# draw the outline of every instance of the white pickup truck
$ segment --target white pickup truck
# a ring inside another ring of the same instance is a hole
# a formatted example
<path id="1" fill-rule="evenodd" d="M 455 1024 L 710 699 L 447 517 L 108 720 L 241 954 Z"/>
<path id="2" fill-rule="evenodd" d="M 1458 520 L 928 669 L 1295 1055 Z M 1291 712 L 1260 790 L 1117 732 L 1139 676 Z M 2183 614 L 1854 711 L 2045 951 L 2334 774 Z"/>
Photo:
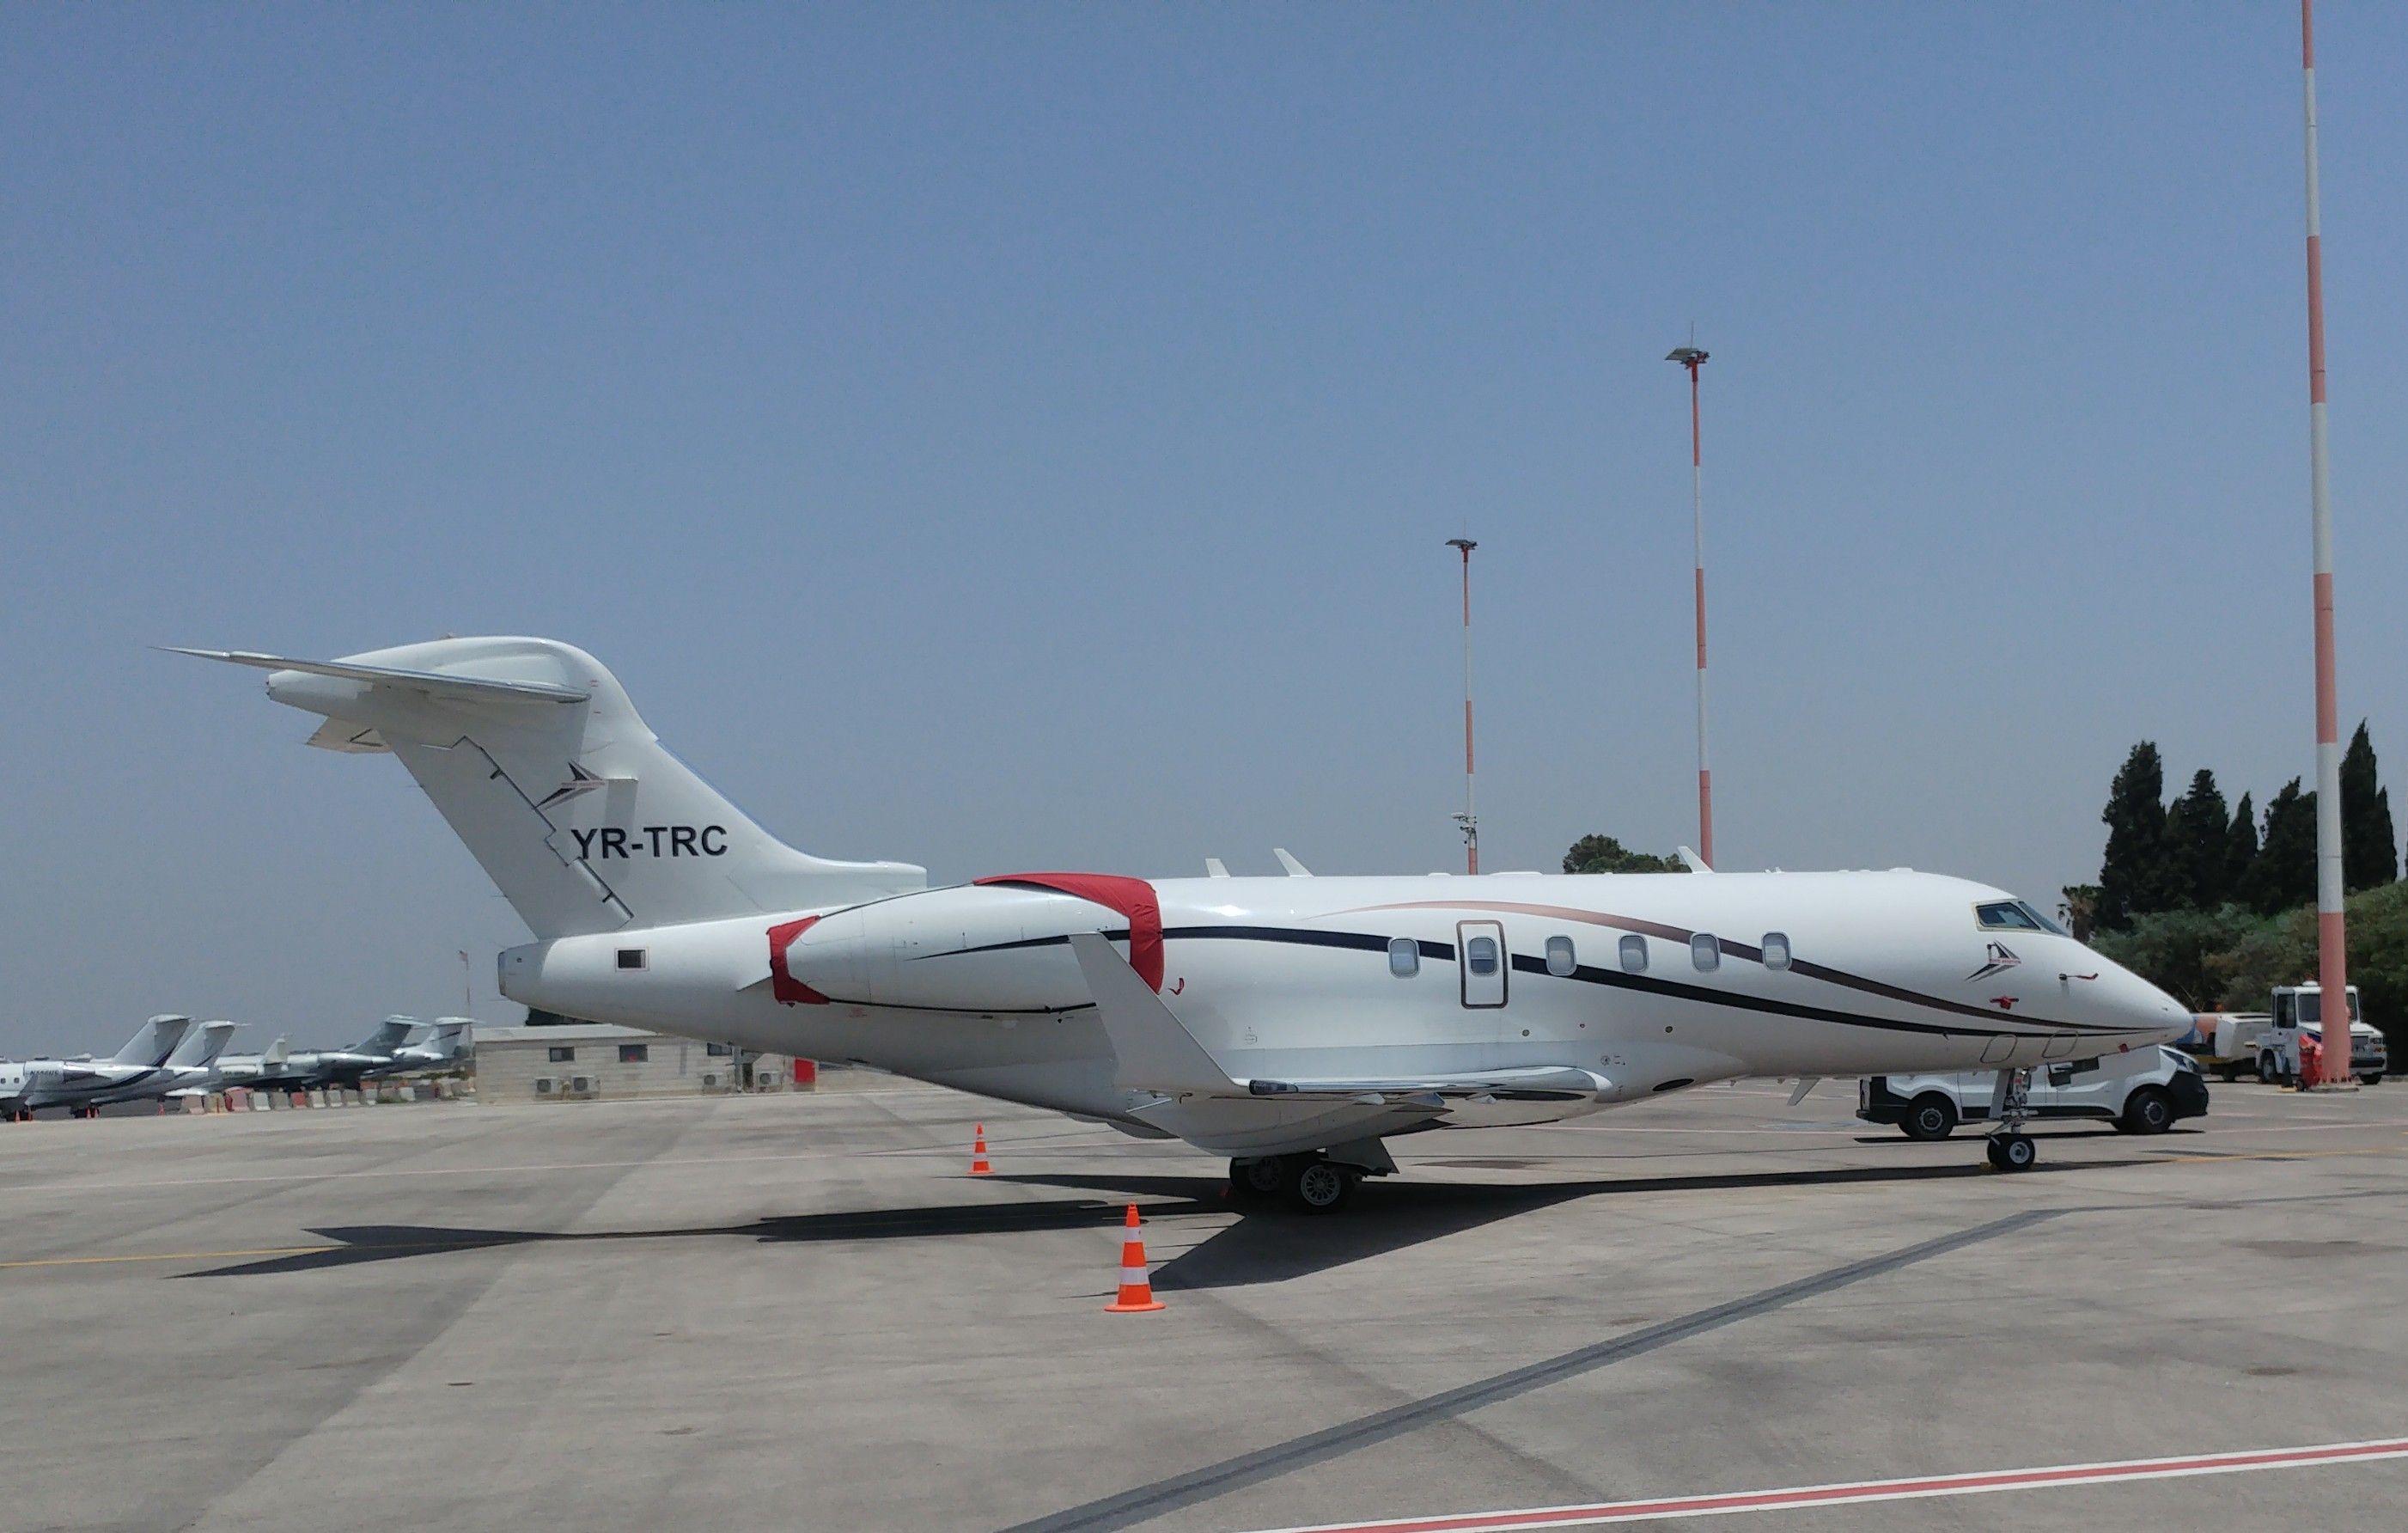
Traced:
<path id="1" fill-rule="evenodd" d="M 2178 1121 L 2208 1112 L 2209 1089 L 2197 1063 L 2175 1049 L 2153 1047 L 2091 1060 L 2070 1061 L 2032 1069 L 2028 1099 L 2032 1118 L 2107 1120 L 2126 1133 L 2161 1133 Z M 1897 1125 L 1910 1139 L 1943 1139 L 1962 1123 L 1985 1121 L 1990 1115 L 1998 1075 L 1990 1070 L 1945 1074 L 1869 1077 L 1860 1081 L 1857 1117 L 1872 1123 Z"/>

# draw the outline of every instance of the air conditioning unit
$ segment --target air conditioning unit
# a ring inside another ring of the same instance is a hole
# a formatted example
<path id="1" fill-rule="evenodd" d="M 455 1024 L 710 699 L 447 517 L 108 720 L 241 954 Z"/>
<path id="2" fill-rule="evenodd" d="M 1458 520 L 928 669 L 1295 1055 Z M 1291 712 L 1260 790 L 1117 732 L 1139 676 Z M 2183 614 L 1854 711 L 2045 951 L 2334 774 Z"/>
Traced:
<path id="1" fill-rule="evenodd" d="M 556 1082 L 554 1078 L 543 1077 L 534 1080 L 534 1090 L 538 1095 L 551 1095 L 556 1090 Z"/>
<path id="2" fill-rule="evenodd" d="M 720 1084 L 720 1077 L 714 1073 L 705 1073 L 701 1079 L 701 1083 L 706 1088 L 717 1088 Z"/>
<path id="3" fill-rule="evenodd" d="M 571 1094 L 581 1096 L 591 1095 L 593 1088 L 592 1079 L 588 1077 L 575 1077 L 570 1080 L 569 1090 Z"/>

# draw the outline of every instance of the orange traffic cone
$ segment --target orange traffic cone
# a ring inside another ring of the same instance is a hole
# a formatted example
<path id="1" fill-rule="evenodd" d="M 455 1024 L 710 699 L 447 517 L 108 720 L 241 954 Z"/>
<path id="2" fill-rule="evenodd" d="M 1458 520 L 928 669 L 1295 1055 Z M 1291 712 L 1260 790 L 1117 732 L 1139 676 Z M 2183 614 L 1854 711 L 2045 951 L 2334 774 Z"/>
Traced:
<path id="1" fill-rule="evenodd" d="M 983 1125 L 979 1123 L 974 1128 L 974 1159 L 968 1174 L 974 1176 L 982 1176 L 995 1174 L 988 1159 L 988 1153 L 983 1136 Z"/>
<path id="2" fill-rule="evenodd" d="M 1107 1307 L 1107 1312 L 1121 1313 L 1160 1311 L 1167 1307 L 1154 1297 L 1142 1239 L 1136 1232 L 1140 1225 L 1137 1205 L 1132 1203 L 1127 1206 L 1125 1226 L 1128 1232 L 1123 1245 L 1121 1278 L 1116 1300 Z"/>

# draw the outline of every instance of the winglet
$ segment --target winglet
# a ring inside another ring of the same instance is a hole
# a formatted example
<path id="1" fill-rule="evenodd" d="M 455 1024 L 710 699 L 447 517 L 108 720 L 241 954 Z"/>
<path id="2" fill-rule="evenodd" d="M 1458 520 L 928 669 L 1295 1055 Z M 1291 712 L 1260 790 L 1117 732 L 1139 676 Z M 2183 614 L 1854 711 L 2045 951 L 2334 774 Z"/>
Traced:
<path id="1" fill-rule="evenodd" d="M 1684 844 L 1676 848 L 1676 854 L 1681 862 L 1693 873 L 1710 873 L 1713 871 L 1693 849 Z"/>
<path id="2" fill-rule="evenodd" d="M 1204 859 L 1208 877 L 1224 880 L 1229 876 L 1226 867 L 1221 858 L 1209 856 Z"/>
<path id="3" fill-rule="evenodd" d="M 1212 1059 L 1197 1039 L 1099 932 L 1073 933 L 1068 938 L 1115 1055 L 1115 1084 L 1172 1094 L 1242 1095 L 1242 1090 Z"/>
<path id="4" fill-rule="evenodd" d="M 1309 878 L 1313 876 L 1308 868 L 1286 849 L 1274 847 L 1274 854 L 1289 877 Z"/>

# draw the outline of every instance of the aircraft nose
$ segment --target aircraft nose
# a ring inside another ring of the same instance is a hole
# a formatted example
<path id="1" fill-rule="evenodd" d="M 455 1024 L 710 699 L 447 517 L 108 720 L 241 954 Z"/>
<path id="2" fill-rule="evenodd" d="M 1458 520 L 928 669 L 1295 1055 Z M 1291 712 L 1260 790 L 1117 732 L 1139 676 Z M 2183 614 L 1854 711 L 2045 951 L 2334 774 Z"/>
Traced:
<path id="1" fill-rule="evenodd" d="M 2147 1029 L 2146 1036 L 2131 1040 L 2137 1043 L 2173 1043 L 2189 1033 L 2194 1022 L 2189 1009 L 2163 989 L 2130 970 L 2094 953 L 2103 1020 L 2120 1027 Z"/>

